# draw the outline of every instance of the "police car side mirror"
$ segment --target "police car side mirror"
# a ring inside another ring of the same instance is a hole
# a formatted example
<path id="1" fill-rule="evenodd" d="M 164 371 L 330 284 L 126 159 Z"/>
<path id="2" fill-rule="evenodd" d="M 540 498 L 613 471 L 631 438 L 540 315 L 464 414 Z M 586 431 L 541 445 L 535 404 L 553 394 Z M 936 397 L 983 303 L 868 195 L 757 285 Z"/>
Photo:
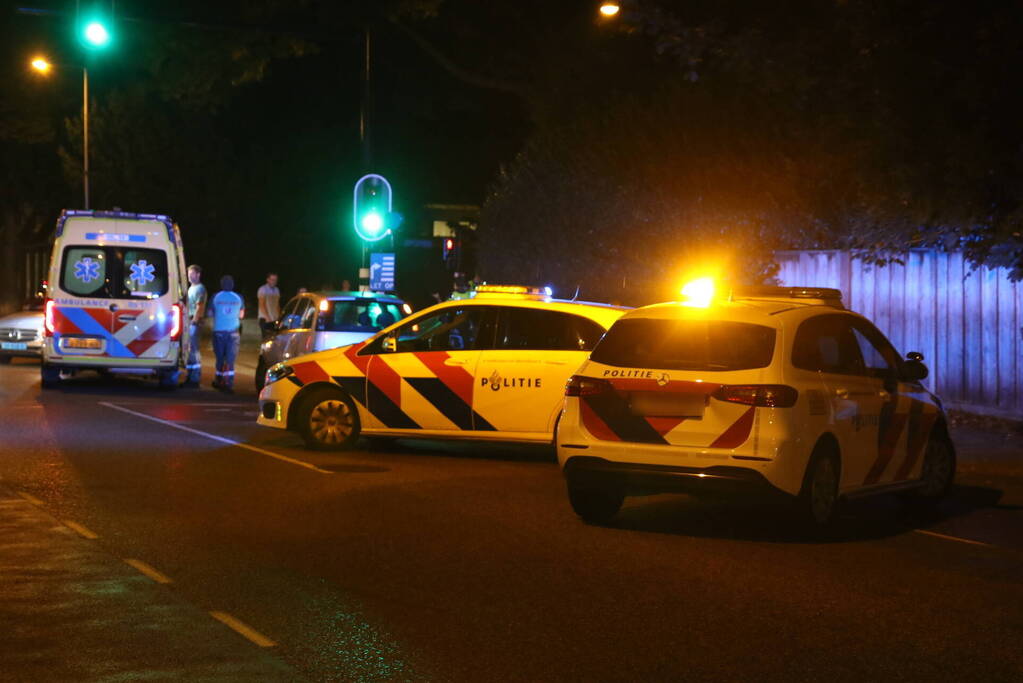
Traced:
<path id="1" fill-rule="evenodd" d="M 910 352 L 901 366 L 900 372 L 901 380 L 909 382 L 916 382 L 925 379 L 929 373 L 928 369 L 923 362 L 923 355 L 918 352 Z"/>
<path id="2" fill-rule="evenodd" d="M 397 339 L 393 336 L 388 336 L 383 339 L 382 346 L 382 351 L 392 353 L 397 351 Z"/>

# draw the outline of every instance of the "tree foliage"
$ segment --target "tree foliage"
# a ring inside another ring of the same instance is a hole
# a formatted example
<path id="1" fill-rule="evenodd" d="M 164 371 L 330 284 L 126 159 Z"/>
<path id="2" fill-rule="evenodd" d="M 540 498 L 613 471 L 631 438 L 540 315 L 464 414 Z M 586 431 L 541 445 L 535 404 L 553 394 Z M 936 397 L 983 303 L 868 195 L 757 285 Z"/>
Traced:
<path id="1" fill-rule="evenodd" d="M 578 57 L 606 65 L 610 53 L 629 68 L 605 69 L 597 77 L 577 68 L 563 89 L 553 118 L 539 119 L 533 137 L 518 158 L 502 171 L 485 206 L 484 227 L 489 270 L 505 278 L 532 271 L 597 293 L 625 279 L 619 298 L 655 298 L 658 281 L 674 281 L 677 269 L 729 258 L 731 272 L 750 278 L 769 274 L 769 252 L 776 247 L 855 248 L 880 261 L 910 246 L 963 247 L 977 262 L 1010 266 L 1023 278 L 1020 232 L 1021 166 L 1021 96 L 1011 75 L 1023 65 L 1018 40 L 1022 12 L 1012 4 L 954 5 L 913 0 L 761 3 L 693 0 L 680 6 L 649 2 L 626 5 L 617 32 Z"/>

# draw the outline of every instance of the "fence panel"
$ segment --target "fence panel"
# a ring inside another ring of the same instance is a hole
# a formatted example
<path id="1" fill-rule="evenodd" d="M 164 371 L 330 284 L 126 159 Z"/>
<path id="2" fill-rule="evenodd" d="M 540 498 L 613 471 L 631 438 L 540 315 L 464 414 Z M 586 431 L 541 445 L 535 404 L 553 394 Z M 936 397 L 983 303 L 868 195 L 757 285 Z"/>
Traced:
<path id="1" fill-rule="evenodd" d="M 902 352 L 913 350 L 923 352 L 932 371 L 926 383 L 951 406 L 986 414 L 1023 418 L 1023 285 L 1009 281 L 1007 269 L 982 267 L 972 270 L 962 253 L 912 249 L 904 259 L 905 263 L 881 267 L 868 265 L 846 251 L 776 251 L 779 268 L 778 279 L 781 285 L 823 286 L 841 289 L 847 306 L 873 320 Z"/>

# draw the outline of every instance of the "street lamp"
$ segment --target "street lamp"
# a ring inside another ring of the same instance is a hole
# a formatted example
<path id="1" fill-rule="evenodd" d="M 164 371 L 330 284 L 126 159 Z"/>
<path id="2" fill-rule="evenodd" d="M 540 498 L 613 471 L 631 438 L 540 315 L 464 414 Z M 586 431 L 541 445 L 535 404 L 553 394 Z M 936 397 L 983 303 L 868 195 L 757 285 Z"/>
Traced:
<path id="1" fill-rule="evenodd" d="M 86 66 L 66 64 L 59 65 L 82 69 L 83 75 L 83 175 L 84 209 L 90 209 L 89 194 L 89 129 L 88 122 L 89 118 L 88 73 Z M 32 68 L 44 75 L 48 75 L 54 65 L 43 57 L 37 57 L 31 61 Z"/>
<path id="2" fill-rule="evenodd" d="M 616 16 L 620 10 L 620 6 L 617 2 L 609 1 L 605 1 L 600 6 L 599 11 L 602 16 L 606 18 L 610 18 Z"/>

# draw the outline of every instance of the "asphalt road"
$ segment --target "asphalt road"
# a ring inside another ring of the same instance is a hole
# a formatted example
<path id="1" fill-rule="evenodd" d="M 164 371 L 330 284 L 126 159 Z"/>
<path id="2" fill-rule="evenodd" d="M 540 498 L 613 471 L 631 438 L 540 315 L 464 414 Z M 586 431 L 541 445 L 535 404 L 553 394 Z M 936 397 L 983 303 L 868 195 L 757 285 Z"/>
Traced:
<path id="1" fill-rule="evenodd" d="M 55 391 L 41 392 L 35 362 L 0 367 L 0 632 L 0 680 L 124 680 L 136 678 L 206 680 L 703 680 L 853 681 L 876 680 L 1021 681 L 1023 673 L 1023 459 L 1015 440 L 972 432 L 961 435 L 970 445 L 953 497 L 928 517 L 908 510 L 892 497 L 848 505 L 832 539 L 814 540 L 792 531 L 782 510 L 669 496 L 630 498 L 614 527 L 586 526 L 569 509 L 556 465 L 543 448 L 404 442 L 337 455 L 305 452 L 296 437 L 256 427 L 251 378 L 239 377 L 240 394 L 228 398 L 207 388 L 163 393 L 141 380 L 82 376 Z"/>

